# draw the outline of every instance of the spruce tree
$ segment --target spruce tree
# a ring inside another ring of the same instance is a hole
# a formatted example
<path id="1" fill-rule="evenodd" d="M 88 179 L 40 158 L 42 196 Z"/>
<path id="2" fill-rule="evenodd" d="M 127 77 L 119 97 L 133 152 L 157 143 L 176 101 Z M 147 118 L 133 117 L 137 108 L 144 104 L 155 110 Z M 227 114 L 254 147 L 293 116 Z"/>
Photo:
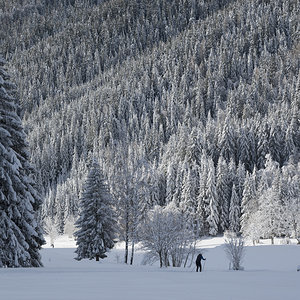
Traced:
<path id="1" fill-rule="evenodd" d="M 244 236 L 248 230 L 248 228 L 251 224 L 250 225 L 251 216 L 256 212 L 258 208 L 258 204 L 256 198 L 255 183 L 253 182 L 253 178 L 248 172 L 246 175 L 244 186 L 243 194 L 241 202 L 241 216 L 240 220 L 241 230 Z"/>
<path id="2" fill-rule="evenodd" d="M 173 196 L 175 192 L 176 188 L 176 172 L 177 172 L 175 164 L 173 160 L 169 163 L 167 170 L 166 179 L 166 202 L 167 204 L 173 201 Z"/>
<path id="3" fill-rule="evenodd" d="M 209 234 L 211 235 L 215 235 L 218 233 L 219 219 L 218 208 L 219 204 L 218 201 L 218 197 L 216 189 L 215 174 L 215 170 L 214 165 L 212 159 L 208 159 L 208 166 L 207 185 L 206 194 L 207 200 L 209 203 L 209 208 L 207 221 L 209 225 Z"/>
<path id="4" fill-rule="evenodd" d="M 229 177 L 229 172 L 227 164 L 223 156 L 220 156 L 219 159 L 217 167 L 216 183 L 216 187 L 219 203 L 219 214 L 220 222 L 219 226 L 221 232 L 225 231 L 228 227 L 229 219 L 229 206 L 231 194 L 231 185 Z"/>
<path id="5" fill-rule="evenodd" d="M 37 220 L 37 215 L 41 202 L 36 186 L 32 178 L 34 172 L 29 162 L 29 154 L 27 150 L 26 136 L 23 129 L 21 120 L 18 114 L 18 107 L 14 96 L 15 92 L 15 87 L 10 81 L 10 77 L 6 71 L 5 62 L 0 55 L 0 229 L 0 267 L 38 267 L 42 266 L 39 250 L 44 242 L 41 228 Z"/>
<path id="6" fill-rule="evenodd" d="M 184 173 L 184 177 L 182 191 L 182 201 L 180 204 L 180 206 L 185 215 L 186 219 L 192 229 L 193 228 L 194 233 L 197 234 L 199 233 L 200 225 L 198 224 L 198 220 L 196 211 L 197 209 L 197 182 L 198 180 L 197 167 L 195 164 Z"/>
<path id="7" fill-rule="evenodd" d="M 236 191 L 235 184 L 233 184 L 232 189 L 231 199 L 230 204 L 229 216 L 229 220 L 230 226 L 229 225 L 230 230 L 236 233 L 239 233 L 240 229 L 240 202 Z"/>
<path id="8" fill-rule="evenodd" d="M 197 220 L 198 224 L 200 224 L 202 229 L 201 234 L 202 235 L 208 235 L 209 233 L 209 225 L 207 221 L 209 213 L 209 201 L 207 200 L 206 193 L 207 189 L 208 171 L 208 159 L 206 153 L 204 153 L 201 158 L 200 176 L 199 183 L 199 187 L 197 199 Z"/>
<path id="9" fill-rule="evenodd" d="M 99 261 L 99 258 L 104 258 L 106 257 L 105 253 L 114 246 L 114 240 L 116 229 L 116 222 L 114 210 L 112 206 L 112 198 L 109 192 L 109 190 L 101 171 L 98 163 L 94 158 L 84 186 L 80 203 L 80 215 L 75 224 L 78 229 L 74 234 L 77 239 L 77 248 L 75 252 L 77 256 L 76 260 L 80 260 L 84 258 L 92 259 L 96 258 L 96 261 Z"/>

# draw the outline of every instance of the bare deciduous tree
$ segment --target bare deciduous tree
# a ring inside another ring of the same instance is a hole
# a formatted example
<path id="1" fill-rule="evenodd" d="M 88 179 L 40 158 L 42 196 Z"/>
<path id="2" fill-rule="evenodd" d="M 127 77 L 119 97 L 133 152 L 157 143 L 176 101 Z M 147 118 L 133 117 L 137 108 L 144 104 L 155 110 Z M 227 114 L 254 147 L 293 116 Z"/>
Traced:
<path id="1" fill-rule="evenodd" d="M 241 265 L 241 263 L 244 257 L 245 253 L 244 240 L 242 239 L 244 238 L 231 236 L 231 237 L 225 240 L 225 246 L 224 244 L 225 252 L 230 262 L 230 269 L 237 270 L 243 270 L 243 268 Z"/>
<path id="2" fill-rule="evenodd" d="M 171 203 L 165 207 L 155 206 L 153 210 L 149 211 L 147 218 L 142 226 L 140 233 L 145 248 L 150 252 L 147 256 L 152 262 L 155 257 L 159 259 L 160 263 L 160 267 L 166 267 L 170 265 L 170 261 L 174 267 L 181 266 L 193 242 L 193 235 L 191 230 L 186 227 L 186 223 L 182 213 L 176 206 Z"/>

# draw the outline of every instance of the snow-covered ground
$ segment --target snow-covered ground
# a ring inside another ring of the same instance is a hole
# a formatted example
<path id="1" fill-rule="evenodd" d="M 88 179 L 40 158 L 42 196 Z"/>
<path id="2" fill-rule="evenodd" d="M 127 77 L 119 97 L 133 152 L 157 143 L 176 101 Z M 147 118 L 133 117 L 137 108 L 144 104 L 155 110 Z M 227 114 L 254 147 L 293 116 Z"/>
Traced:
<path id="1" fill-rule="evenodd" d="M 300 245 L 263 245 L 247 247 L 244 263 L 245 271 L 232 271 L 228 270 L 229 263 L 225 255 L 222 244 L 223 238 L 212 238 L 201 241 L 199 245 L 204 250 L 203 256 L 207 258 L 203 273 L 195 273 L 194 268 L 166 268 L 160 269 L 157 265 L 151 266 L 140 265 L 144 252 L 137 250 L 135 262 L 133 266 L 121 264 L 124 253 L 121 244 L 110 252 L 108 258 L 99 262 L 86 260 L 80 261 L 74 260 L 75 242 L 66 237 L 62 237 L 55 242 L 55 248 L 51 248 L 48 243 L 41 252 L 45 268 L 17 269 L 0 269 L 0 300 L 60 300 L 89 300 L 100 299 L 104 300 L 115 299 L 129 300 L 190 299 L 201 299 L 205 300 L 216 299 L 227 299 L 240 300 L 255 299 L 262 300 L 266 299 L 281 300 L 298 299 L 300 294 L 300 272 L 296 271 L 300 263 Z"/>

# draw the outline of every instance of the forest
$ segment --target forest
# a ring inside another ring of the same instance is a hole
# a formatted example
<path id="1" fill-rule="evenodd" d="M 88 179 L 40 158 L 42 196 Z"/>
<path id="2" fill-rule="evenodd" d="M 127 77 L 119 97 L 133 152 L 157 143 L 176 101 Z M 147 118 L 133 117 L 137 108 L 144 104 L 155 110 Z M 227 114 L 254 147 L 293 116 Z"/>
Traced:
<path id="1" fill-rule="evenodd" d="M 83 186 L 95 158 L 109 187 L 118 226 L 118 240 L 125 241 L 128 260 L 128 247 L 145 238 L 145 229 L 157 214 L 175 214 L 185 224 L 189 224 L 195 237 L 215 236 L 230 230 L 256 241 L 260 238 L 289 237 L 300 239 L 300 5 L 298 0 L 210 0 L 2 0 L 0 4 L 0 52 L 7 62 L 7 69 L 17 87 L 18 112 L 27 135 L 31 162 L 35 169 L 35 179 L 42 201 L 39 217 L 46 231 L 56 230 L 60 234 L 65 233 L 78 217 Z"/>

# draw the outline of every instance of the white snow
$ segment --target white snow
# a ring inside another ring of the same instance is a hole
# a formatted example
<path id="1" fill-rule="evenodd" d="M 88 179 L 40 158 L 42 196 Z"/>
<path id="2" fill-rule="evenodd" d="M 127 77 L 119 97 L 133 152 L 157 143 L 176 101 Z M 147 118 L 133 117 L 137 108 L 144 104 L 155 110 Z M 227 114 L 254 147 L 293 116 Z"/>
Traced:
<path id="1" fill-rule="evenodd" d="M 244 264 L 245 271 L 228 271 L 229 264 L 222 246 L 223 238 L 213 238 L 204 240 L 199 243 L 203 254 L 206 259 L 203 273 L 196 273 L 193 268 L 165 268 L 161 269 L 157 266 L 142 266 L 140 262 L 143 256 L 143 251 L 137 249 L 134 266 L 120 264 L 124 254 L 123 245 L 119 245 L 109 253 L 108 258 L 99 262 L 86 260 L 78 261 L 74 260 L 75 242 L 67 237 L 61 237 L 55 241 L 55 248 L 51 248 L 48 243 L 41 252 L 45 268 L 15 269 L 0 269 L 0 300 L 60 300 L 99 300 L 120 299 L 124 300 L 167 299 L 175 300 L 180 299 L 201 299 L 205 300 L 216 299 L 230 299 L 235 300 L 262 299 L 282 300 L 297 299 L 299 292 L 300 272 L 296 272 L 300 261 L 300 245 L 263 245 L 247 247 Z"/>

